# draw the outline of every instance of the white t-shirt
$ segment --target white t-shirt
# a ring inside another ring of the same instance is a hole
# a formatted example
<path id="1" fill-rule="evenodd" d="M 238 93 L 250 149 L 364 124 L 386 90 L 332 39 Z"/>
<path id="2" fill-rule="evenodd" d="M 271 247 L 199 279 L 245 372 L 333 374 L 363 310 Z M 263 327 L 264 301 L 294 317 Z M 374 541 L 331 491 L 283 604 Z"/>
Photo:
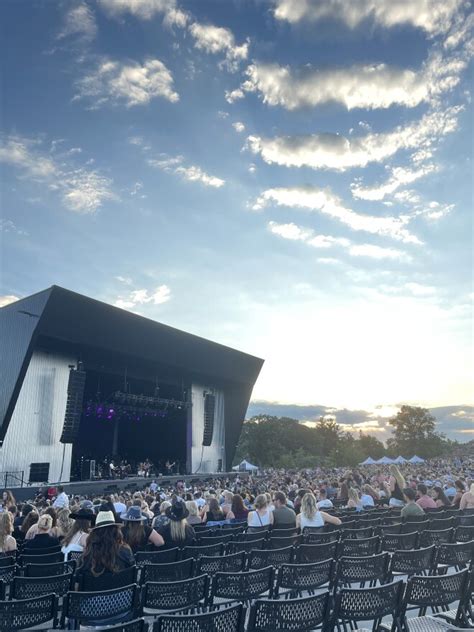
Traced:
<path id="1" fill-rule="evenodd" d="M 363 494 L 361 497 L 361 501 L 362 507 L 367 506 L 375 506 L 375 504 L 374 500 L 372 496 L 368 494 Z"/>
<path id="2" fill-rule="evenodd" d="M 318 509 L 324 508 L 327 509 L 333 508 L 333 504 L 331 500 L 327 498 L 317 502 L 317 505 Z"/>
<path id="3" fill-rule="evenodd" d="M 61 492 L 57 497 L 53 504 L 54 509 L 55 508 L 64 508 L 64 507 L 68 508 L 69 506 L 69 499 L 66 493 L 65 492 Z"/>
<path id="4" fill-rule="evenodd" d="M 196 505 L 197 503 L 198 508 L 202 508 L 205 504 L 206 506 L 206 501 L 202 498 L 197 498 L 196 500 L 195 498 Z"/>
<path id="5" fill-rule="evenodd" d="M 259 527 L 266 526 L 270 525 L 270 510 L 268 509 L 262 514 L 258 514 L 257 510 L 253 511 L 251 516 L 248 522 L 248 527 Z"/>
<path id="6" fill-rule="evenodd" d="M 121 502 L 116 502 L 114 503 L 113 503 L 115 511 L 118 515 L 119 515 L 126 512 L 127 508 L 125 504 Z"/>
<path id="7" fill-rule="evenodd" d="M 307 518 L 304 514 L 300 513 L 300 526 L 302 531 L 306 527 L 323 527 L 325 523 L 324 524 L 324 520 L 319 511 L 317 511 L 312 519 Z"/>

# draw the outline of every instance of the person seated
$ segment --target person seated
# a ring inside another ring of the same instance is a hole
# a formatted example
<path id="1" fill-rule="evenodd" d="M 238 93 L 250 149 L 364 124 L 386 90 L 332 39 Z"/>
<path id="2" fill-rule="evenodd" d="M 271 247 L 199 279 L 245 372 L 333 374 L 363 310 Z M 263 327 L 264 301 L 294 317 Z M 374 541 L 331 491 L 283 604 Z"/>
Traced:
<path id="1" fill-rule="evenodd" d="M 267 496 L 264 494 L 260 494 L 255 498 L 254 505 L 254 511 L 249 511 L 247 520 L 249 532 L 258 532 L 263 527 L 268 527 L 273 525 L 274 518 L 273 511 L 269 510 Z"/>
<path id="2" fill-rule="evenodd" d="M 23 550 L 25 553 L 32 552 L 39 553 L 41 549 L 47 549 L 52 547 L 59 546 L 59 539 L 52 535 L 50 535 L 53 525 L 53 519 L 50 514 L 45 513 L 39 517 L 37 524 L 37 531 L 35 536 L 31 539 L 26 540 Z"/>
<path id="3" fill-rule="evenodd" d="M 439 486 L 435 486 L 433 489 L 433 498 L 437 507 L 440 508 L 451 508 L 451 503 L 447 497 L 443 489 Z"/>
<path id="4" fill-rule="evenodd" d="M 51 527 L 49 535 L 59 538 L 59 530 L 57 524 L 57 511 L 52 507 L 47 507 L 43 510 L 42 515 L 50 515 L 52 519 Z M 37 533 L 38 523 L 36 522 L 30 527 L 26 533 L 25 538 L 27 540 L 33 539 Z"/>
<path id="5" fill-rule="evenodd" d="M 225 516 L 216 498 L 210 497 L 208 500 L 207 505 L 203 511 L 203 516 L 202 523 L 208 523 L 221 522 L 225 520 Z"/>
<path id="6" fill-rule="evenodd" d="M 424 516 L 424 512 L 422 508 L 416 503 L 416 493 L 414 489 L 409 487 L 403 489 L 403 493 L 406 505 L 401 509 L 401 516 L 404 520 L 408 517 Z"/>
<path id="7" fill-rule="evenodd" d="M 199 517 L 199 512 L 197 503 L 193 500 L 186 500 L 186 507 L 189 512 L 187 519 L 188 524 L 192 525 L 197 524 L 201 524 L 202 522 L 200 515 Z"/>
<path id="8" fill-rule="evenodd" d="M 294 510 L 287 506 L 287 499 L 285 493 L 278 491 L 273 494 L 273 503 L 274 507 L 273 512 L 273 528 L 279 528 L 283 529 L 294 528 L 296 527 L 296 514 Z"/>
<path id="9" fill-rule="evenodd" d="M 73 524 L 62 540 L 62 547 L 61 551 L 65 554 L 65 561 L 69 552 L 83 552 L 87 542 L 87 538 L 91 527 L 95 521 L 95 515 L 92 509 L 92 503 L 85 501 L 77 513 L 70 514 L 70 518 L 73 520 Z"/>
<path id="10" fill-rule="evenodd" d="M 332 501 L 328 498 L 328 494 L 327 489 L 323 487 L 323 488 L 320 489 L 319 496 L 319 500 L 317 504 L 318 509 L 332 509 L 333 505 Z"/>
<path id="11" fill-rule="evenodd" d="M 417 503 L 423 510 L 430 509 L 436 509 L 437 506 L 435 502 L 432 497 L 428 495 L 427 485 L 421 483 L 417 485 L 418 494 L 418 498 Z"/>
<path id="12" fill-rule="evenodd" d="M 164 546 L 164 539 L 154 529 L 146 524 L 148 518 L 142 514 L 140 507 L 136 506 L 130 506 L 128 510 L 120 515 L 121 520 L 125 525 L 122 532 L 125 543 L 128 544 L 132 551 L 134 553 L 145 548 L 148 543 L 152 544 L 156 547 Z"/>
<path id="13" fill-rule="evenodd" d="M 17 543 L 15 539 L 12 535 L 13 531 L 13 520 L 12 515 L 9 511 L 5 511 L 0 514 L 0 556 L 11 554 L 17 549 Z"/>
<path id="14" fill-rule="evenodd" d="M 90 579 L 116 574 L 135 565 L 135 560 L 130 547 L 124 542 L 121 525 L 117 524 L 114 519 L 114 514 L 110 511 L 100 511 L 96 518 L 95 524 L 88 535 L 84 552 L 76 572 L 76 577 L 78 581 L 84 574 Z"/>
<path id="15" fill-rule="evenodd" d="M 159 533 L 164 541 L 164 548 L 184 547 L 190 545 L 194 542 L 196 535 L 193 527 L 187 523 L 189 512 L 183 500 L 175 500 L 166 510 L 166 515 L 169 522 L 160 528 Z"/>
<path id="16" fill-rule="evenodd" d="M 232 500 L 231 508 L 226 517 L 231 522 L 244 522 L 248 519 L 249 510 L 245 507 L 243 499 L 240 494 L 234 494 Z"/>
<path id="17" fill-rule="evenodd" d="M 306 527 L 322 527 L 327 523 L 338 526 L 342 524 L 340 519 L 325 512 L 320 511 L 317 505 L 315 496 L 311 493 L 306 493 L 302 500 L 301 505 L 300 512 L 296 517 L 296 527 L 302 531 Z"/>

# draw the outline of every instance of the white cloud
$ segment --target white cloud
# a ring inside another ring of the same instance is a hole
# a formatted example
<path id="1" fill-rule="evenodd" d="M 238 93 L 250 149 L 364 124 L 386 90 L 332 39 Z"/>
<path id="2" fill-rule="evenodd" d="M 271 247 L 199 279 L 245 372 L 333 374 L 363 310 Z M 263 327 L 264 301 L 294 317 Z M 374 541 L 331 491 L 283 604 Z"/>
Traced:
<path id="1" fill-rule="evenodd" d="M 202 24 L 195 21 L 189 28 L 190 33 L 195 40 L 195 47 L 208 53 L 215 54 L 224 53 L 225 57 L 224 65 L 231 71 L 236 71 L 240 62 L 248 57 L 248 41 L 240 45 L 236 44 L 234 35 L 229 29 L 209 24 Z"/>
<path id="2" fill-rule="evenodd" d="M 325 133 L 297 136 L 283 136 L 272 138 L 263 138 L 256 136 L 248 136 L 247 147 L 255 154 L 260 154 L 264 161 L 290 167 L 309 167 L 315 169 L 332 169 L 340 171 L 355 167 L 364 167 L 371 162 L 382 162 L 403 149 L 417 149 L 429 147 L 443 136 L 456 130 L 461 107 L 452 107 L 442 111 L 435 111 L 426 114 L 418 121 L 402 126 L 398 126 L 392 132 L 374 133 L 349 138 L 336 134 Z"/>
<path id="3" fill-rule="evenodd" d="M 275 18 L 293 23 L 324 20 L 328 18 L 344 22 L 350 28 L 356 28 L 364 21 L 369 20 L 385 28 L 389 28 L 406 24 L 419 28 L 432 35 L 448 32 L 457 13 L 463 5 L 463 0 L 418 0 L 414 2 L 410 0 L 345 0 L 275 0 Z"/>
<path id="4" fill-rule="evenodd" d="M 388 259 L 404 261 L 410 261 L 411 259 L 405 252 L 391 248 L 385 248 L 370 244 L 352 244 L 351 241 L 345 238 L 339 238 L 327 235 L 321 235 L 317 234 L 311 229 L 299 226 L 293 223 L 280 224 L 271 220 L 267 225 L 270 232 L 288 240 L 299 241 L 316 248 L 329 248 L 333 246 L 339 246 L 344 248 L 351 256 L 358 257 L 366 257 L 378 259 Z M 329 258 L 331 263 L 339 261 Z M 322 263 L 328 263 L 328 261 L 323 258 Z"/>
<path id="5" fill-rule="evenodd" d="M 93 213 L 101 207 L 104 200 L 117 199 L 111 188 L 112 181 L 95 170 L 75 167 L 67 162 L 68 152 L 63 155 L 61 160 L 54 160 L 43 152 L 38 141 L 18 136 L 9 136 L 0 147 L 0 162 L 4 162 L 22 170 L 26 177 L 41 184 L 47 185 L 50 190 L 59 193 L 65 206 L 70 210 L 80 213 Z"/>
<path id="6" fill-rule="evenodd" d="M 97 36 L 97 27 L 94 14 L 87 5 L 82 3 L 77 6 L 71 7 L 67 12 L 64 19 L 64 25 L 58 36 L 58 40 L 73 35 L 80 37 L 86 41 L 91 41 Z"/>
<path id="7" fill-rule="evenodd" d="M 99 0 L 99 5 L 107 11 L 110 15 L 117 16 L 128 13 L 142 20 L 151 20 L 157 15 L 163 15 L 165 24 L 171 26 L 185 27 L 189 19 L 189 15 L 178 8 L 176 0 Z"/>
<path id="8" fill-rule="evenodd" d="M 11 220 L 0 218 L 0 232 L 7 233 L 14 233 L 20 236 L 28 236 L 28 233 L 24 230 L 20 228 Z"/>
<path id="9" fill-rule="evenodd" d="M 15 302 L 19 300 L 19 297 L 18 297 L 14 295 L 4 295 L 0 296 L 0 308 Z"/>
<path id="10" fill-rule="evenodd" d="M 431 296 L 436 294 L 437 289 L 433 286 L 428 286 L 414 282 L 408 282 L 403 286 L 411 293 L 416 296 Z"/>
<path id="11" fill-rule="evenodd" d="M 359 65 L 338 69 L 319 70 L 306 67 L 296 71 L 274 64 L 252 64 L 247 69 L 248 80 L 241 87 L 248 92 L 258 92 L 265 103 L 271 106 L 281 106 L 288 110 L 292 110 L 303 107 L 311 107 L 332 102 L 338 102 L 348 109 L 361 108 L 371 109 L 380 108 L 387 108 L 395 104 L 413 107 L 428 99 L 430 92 L 428 83 L 420 79 L 419 74 L 411 70 L 394 68 L 385 64 Z"/>
<path id="12" fill-rule="evenodd" d="M 115 105 L 123 104 L 127 107 L 148 104 L 152 99 L 160 97 L 174 103 L 179 100 L 179 94 L 173 90 L 173 78 L 171 73 L 164 63 L 157 59 L 149 59 L 142 65 L 135 62 L 125 63 L 109 60 L 103 60 L 94 71 L 77 81 L 76 85 L 77 93 L 74 98 L 75 100 L 84 99 L 91 102 L 91 108 L 95 109 L 109 103 Z"/>
<path id="13" fill-rule="evenodd" d="M 220 188 L 225 184 L 225 180 L 208 174 L 198 166 L 194 165 L 183 165 L 184 157 L 180 155 L 174 157 L 163 154 L 159 159 L 150 159 L 147 161 L 150 166 L 164 171 L 169 173 L 173 173 L 180 176 L 186 180 L 193 182 L 199 182 L 207 186 L 215 188 Z"/>
<path id="14" fill-rule="evenodd" d="M 243 90 L 239 88 L 240 89 L 235 89 L 231 91 L 225 91 L 225 97 L 226 101 L 230 104 L 232 104 L 236 101 L 245 97 Z"/>
<path id="15" fill-rule="evenodd" d="M 251 163 L 248 168 L 248 171 L 253 174 L 254 173 L 257 171 L 257 168 L 255 164 L 253 163 Z"/>
<path id="16" fill-rule="evenodd" d="M 371 187 L 363 187 L 358 180 L 351 184 L 351 190 L 354 197 L 360 199 L 375 201 L 380 201 L 384 199 L 389 195 L 392 194 L 402 186 L 409 184 L 429 174 L 437 171 L 437 167 L 432 164 L 426 164 L 416 168 L 402 167 L 396 167 L 391 169 L 391 176 L 385 183 Z"/>
<path id="17" fill-rule="evenodd" d="M 236 122 L 232 124 L 232 125 L 236 132 L 241 133 L 245 131 L 245 125 L 241 122 Z"/>
<path id="18" fill-rule="evenodd" d="M 217 114 L 219 118 L 224 120 L 225 119 L 229 117 L 229 113 L 225 111 L 219 110 Z"/>
<path id="19" fill-rule="evenodd" d="M 265 190 L 254 203 L 252 209 L 260 210 L 271 204 L 320 212 L 338 220 L 352 229 L 358 231 L 362 231 L 383 236 L 387 236 L 405 243 L 421 244 L 422 242 L 414 235 L 410 233 L 406 227 L 409 222 L 409 218 L 391 217 L 380 217 L 360 214 L 344 206 L 341 200 L 328 189 L 320 189 L 308 186 L 301 187 L 284 187 Z"/>
<path id="20" fill-rule="evenodd" d="M 129 277 L 125 277 L 119 275 L 115 277 L 115 279 L 127 285 L 132 285 L 133 280 Z"/>
<path id="21" fill-rule="evenodd" d="M 120 296 L 115 300 L 114 305 L 119 308 L 132 310 L 138 305 L 152 304 L 157 305 L 168 302 L 171 298 L 171 290 L 167 285 L 163 284 L 158 287 L 154 290 L 149 290 L 144 288 L 131 291 L 126 297 Z M 123 277 L 115 277 L 121 280 Z"/>

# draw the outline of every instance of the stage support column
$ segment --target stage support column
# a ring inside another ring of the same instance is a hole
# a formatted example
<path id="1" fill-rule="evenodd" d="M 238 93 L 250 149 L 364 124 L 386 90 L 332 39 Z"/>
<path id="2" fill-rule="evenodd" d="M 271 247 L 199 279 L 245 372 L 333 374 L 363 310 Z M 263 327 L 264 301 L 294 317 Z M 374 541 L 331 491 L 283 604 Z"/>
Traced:
<path id="1" fill-rule="evenodd" d="M 112 446 L 112 455 L 118 455 L 118 449 L 119 427 L 119 420 L 116 418 L 114 421 L 114 428 Z"/>

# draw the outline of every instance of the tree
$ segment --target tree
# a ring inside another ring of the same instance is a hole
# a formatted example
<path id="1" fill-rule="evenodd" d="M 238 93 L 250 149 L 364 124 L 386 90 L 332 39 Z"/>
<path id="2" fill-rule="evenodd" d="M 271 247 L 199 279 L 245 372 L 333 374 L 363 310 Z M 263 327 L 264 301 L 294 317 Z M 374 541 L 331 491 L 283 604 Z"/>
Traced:
<path id="1" fill-rule="evenodd" d="M 406 405 L 403 405 L 395 417 L 389 420 L 389 424 L 393 427 L 393 437 L 387 441 L 387 446 L 390 451 L 395 457 L 396 453 L 408 456 L 415 453 L 423 457 L 428 458 L 441 455 L 449 449 L 451 443 L 442 434 L 435 432 L 436 424 L 436 418 L 430 414 L 429 410 L 424 408 Z"/>

